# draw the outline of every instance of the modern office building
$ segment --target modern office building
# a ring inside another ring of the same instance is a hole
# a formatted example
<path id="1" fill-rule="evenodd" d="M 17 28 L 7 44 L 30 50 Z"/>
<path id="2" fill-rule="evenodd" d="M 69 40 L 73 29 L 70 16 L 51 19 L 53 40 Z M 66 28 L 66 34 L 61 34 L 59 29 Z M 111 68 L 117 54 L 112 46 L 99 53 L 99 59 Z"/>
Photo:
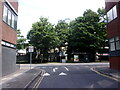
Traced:
<path id="1" fill-rule="evenodd" d="M 2 69 L 2 76 L 9 74 L 15 71 L 16 69 L 16 38 L 17 40 L 16 33 L 17 25 L 18 9 L 18 1 L 16 0 L 1 0 L 0 3 L 0 40 L 1 44 L 0 42 L 1 47 L 0 45 L 1 49 L 1 57 L 2 67 L 1 65 Z"/>
<path id="2" fill-rule="evenodd" d="M 110 68 L 115 69 L 116 69 L 120 70 L 120 0 L 106 0 L 105 5 L 106 5 L 105 9 L 106 7 L 107 16 L 108 20 L 107 29 L 108 36 L 110 49 L 109 52 L 110 50 L 110 58 L 109 56 L 110 64 Z"/>

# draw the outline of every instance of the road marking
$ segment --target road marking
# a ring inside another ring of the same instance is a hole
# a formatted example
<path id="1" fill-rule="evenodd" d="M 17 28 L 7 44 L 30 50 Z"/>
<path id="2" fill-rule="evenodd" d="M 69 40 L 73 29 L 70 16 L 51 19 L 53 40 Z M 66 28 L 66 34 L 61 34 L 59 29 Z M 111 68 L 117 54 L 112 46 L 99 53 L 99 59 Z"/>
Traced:
<path id="1" fill-rule="evenodd" d="M 66 67 L 63 67 L 68 71 L 70 70 Z"/>
<path id="2" fill-rule="evenodd" d="M 59 68 L 55 67 L 56 70 Z"/>
<path id="3" fill-rule="evenodd" d="M 90 87 L 90 88 L 94 88 L 94 84 L 93 83 Z"/>
<path id="4" fill-rule="evenodd" d="M 37 77 L 38 77 L 38 76 L 41 72 L 41 71 L 29 82 L 24 88 L 24 89 L 28 87 L 33 80 Z M 43 72 L 42 71 L 42 73 L 43 73 Z"/>
<path id="5" fill-rule="evenodd" d="M 44 76 L 50 76 L 50 74 L 49 73 L 45 73 L 45 74 L 42 75 Z"/>
<path id="6" fill-rule="evenodd" d="M 56 70 L 57 69 L 53 68 L 53 72 L 56 72 Z"/>
<path id="7" fill-rule="evenodd" d="M 43 76 L 45 72 L 46 71 L 42 71 L 42 72 L 41 76 L 35 84 L 33 88 L 32 89 L 32 90 L 36 90 L 38 88 L 44 77 Z"/>
<path id="8" fill-rule="evenodd" d="M 58 75 L 60 76 L 63 75 L 67 75 L 67 74 L 62 72 Z"/>
<path id="9" fill-rule="evenodd" d="M 56 66 L 54 69 L 53 67 L 53 72 L 57 72 L 56 71 L 58 68 Z"/>

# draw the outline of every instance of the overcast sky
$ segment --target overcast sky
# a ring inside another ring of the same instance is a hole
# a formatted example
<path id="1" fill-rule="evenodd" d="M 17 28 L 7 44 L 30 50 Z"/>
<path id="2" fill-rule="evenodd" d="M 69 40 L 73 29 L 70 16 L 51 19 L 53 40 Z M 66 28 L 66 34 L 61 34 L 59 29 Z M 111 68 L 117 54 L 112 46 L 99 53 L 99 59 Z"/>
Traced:
<path id="1" fill-rule="evenodd" d="M 19 9 L 18 16 L 19 14 L 18 19 L 18 29 L 20 29 L 22 33 L 23 36 L 24 34 L 25 38 L 28 32 L 31 28 L 32 27 L 32 23 L 36 22 L 37 21 L 38 21 L 41 16 L 48 18 L 49 20 L 52 24 L 56 24 L 58 21 L 59 20 L 64 20 L 66 18 L 70 18 L 70 20 L 74 20 L 76 17 L 81 16 L 82 16 L 83 12 L 87 9 L 90 9 L 94 11 L 97 11 L 98 8 L 106 7 L 105 6 L 104 0 L 19 0 Z"/>

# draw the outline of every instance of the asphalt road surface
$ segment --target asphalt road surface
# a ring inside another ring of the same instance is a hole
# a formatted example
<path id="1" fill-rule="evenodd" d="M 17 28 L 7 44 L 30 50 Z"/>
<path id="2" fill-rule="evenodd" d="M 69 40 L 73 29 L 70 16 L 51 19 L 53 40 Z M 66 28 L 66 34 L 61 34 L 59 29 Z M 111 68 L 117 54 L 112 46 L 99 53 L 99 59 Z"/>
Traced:
<path id="1" fill-rule="evenodd" d="M 116 81 L 106 77 L 94 72 L 94 71 L 91 70 L 92 67 L 100 66 L 99 65 L 93 66 L 95 65 L 55 65 L 57 66 L 53 65 L 55 66 L 39 66 L 35 68 L 39 68 L 45 70 L 44 74 L 42 76 L 41 80 L 39 80 L 39 83 L 36 88 L 118 88 L 120 87 L 120 83 Z M 103 66 L 105 65 L 100 65 L 102 66 Z"/>

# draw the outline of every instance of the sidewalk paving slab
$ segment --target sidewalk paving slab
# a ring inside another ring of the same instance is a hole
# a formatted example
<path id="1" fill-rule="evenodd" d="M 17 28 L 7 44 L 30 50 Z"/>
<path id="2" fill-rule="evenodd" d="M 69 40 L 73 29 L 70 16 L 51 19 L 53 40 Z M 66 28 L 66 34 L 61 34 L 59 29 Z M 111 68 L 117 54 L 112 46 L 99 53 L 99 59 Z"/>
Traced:
<path id="1" fill-rule="evenodd" d="M 97 67 L 93 69 L 96 70 L 98 72 L 103 74 L 114 78 L 118 80 L 119 82 L 120 80 L 120 70 L 110 69 L 112 68 L 106 67 Z"/>
<path id="2" fill-rule="evenodd" d="M 39 68 L 34 68 L 30 69 L 21 69 L 10 75 L 4 76 L 2 79 L 2 84 L 1 84 L 3 89 L 6 88 L 26 88 L 36 77 L 42 73 L 42 70 Z"/>

